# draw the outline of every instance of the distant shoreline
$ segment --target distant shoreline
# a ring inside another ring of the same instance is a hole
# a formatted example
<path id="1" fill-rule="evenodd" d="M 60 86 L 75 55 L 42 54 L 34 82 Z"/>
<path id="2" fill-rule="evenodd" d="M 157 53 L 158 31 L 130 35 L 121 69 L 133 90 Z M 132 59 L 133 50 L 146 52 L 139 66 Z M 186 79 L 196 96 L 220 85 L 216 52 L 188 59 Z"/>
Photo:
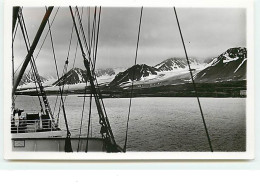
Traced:
<path id="1" fill-rule="evenodd" d="M 199 97 L 246 97 L 246 80 L 242 81 L 229 82 L 209 83 L 196 83 L 197 93 Z M 133 97 L 196 97 L 196 94 L 194 90 L 193 84 L 189 83 L 185 83 L 187 84 L 169 85 L 161 86 L 145 88 L 138 88 L 136 85 L 133 90 Z M 131 97 L 131 88 L 124 89 L 120 87 L 100 86 L 100 90 L 103 98 L 127 98 Z M 65 91 L 63 95 L 70 95 L 77 94 L 80 96 L 84 96 L 86 90 L 82 89 L 73 90 Z M 24 95 L 37 96 L 36 91 L 21 91 L 16 93 L 16 95 Z M 58 95 L 60 91 L 46 91 L 47 95 Z M 90 95 L 91 91 L 88 86 L 86 94 Z"/>

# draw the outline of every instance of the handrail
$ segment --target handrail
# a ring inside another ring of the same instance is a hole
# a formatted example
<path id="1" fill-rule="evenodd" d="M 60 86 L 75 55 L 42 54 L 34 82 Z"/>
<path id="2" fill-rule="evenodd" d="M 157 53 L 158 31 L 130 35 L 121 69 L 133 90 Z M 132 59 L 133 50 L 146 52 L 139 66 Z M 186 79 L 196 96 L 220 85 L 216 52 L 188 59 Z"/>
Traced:
<path id="1" fill-rule="evenodd" d="M 28 121 L 40 121 L 40 119 L 28 120 L 29 119 L 19 119 L 19 121 L 25 121 L 23 122 Z M 41 119 L 43 121 L 51 121 L 53 119 Z M 14 120 L 11 120 L 11 122 L 14 122 Z"/>
<path id="2" fill-rule="evenodd" d="M 39 120 L 41 119 L 33 120 L 19 119 L 19 124 L 17 125 L 15 125 L 16 120 L 11 120 L 11 132 L 14 133 L 29 133 L 43 131 L 55 131 L 55 127 L 53 127 L 51 119 L 45 119 Z"/>

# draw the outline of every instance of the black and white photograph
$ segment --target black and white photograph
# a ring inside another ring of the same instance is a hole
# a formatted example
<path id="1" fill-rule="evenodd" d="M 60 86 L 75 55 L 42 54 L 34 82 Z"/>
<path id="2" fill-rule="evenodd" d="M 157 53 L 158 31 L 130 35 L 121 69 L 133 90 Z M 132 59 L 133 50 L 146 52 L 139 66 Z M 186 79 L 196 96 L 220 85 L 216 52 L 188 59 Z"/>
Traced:
<path id="1" fill-rule="evenodd" d="M 127 159 L 130 155 L 130 159 L 179 159 L 205 158 L 215 159 L 223 157 L 229 159 L 249 158 L 253 157 L 253 85 L 253 44 L 250 34 L 249 8 L 245 6 L 211 6 L 207 7 L 189 6 L 120 6 L 83 5 L 77 6 L 23 6 L 19 4 L 8 7 L 8 32 L 5 42 L 9 49 L 5 54 L 5 63 L 9 63 L 5 67 L 5 85 L 10 88 L 4 96 L 9 103 L 5 105 L 5 157 L 12 159 L 56 159 L 60 156 L 64 159 L 75 159 L 100 158 Z"/>

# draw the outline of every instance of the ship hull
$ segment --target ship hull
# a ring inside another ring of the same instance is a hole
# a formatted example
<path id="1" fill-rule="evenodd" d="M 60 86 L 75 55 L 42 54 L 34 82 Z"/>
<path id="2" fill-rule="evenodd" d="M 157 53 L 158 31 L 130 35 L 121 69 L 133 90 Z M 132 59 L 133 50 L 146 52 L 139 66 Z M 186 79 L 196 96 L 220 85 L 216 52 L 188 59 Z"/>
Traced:
<path id="1" fill-rule="evenodd" d="M 67 138 L 62 137 L 58 137 L 42 138 L 38 137 L 32 138 L 20 138 L 16 137 L 18 138 L 12 138 L 12 151 L 17 152 L 66 152 L 64 151 L 65 145 L 65 139 Z M 106 152 L 104 145 L 104 140 L 101 138 L 88 138 L 84 137 L 84 138 L 73 137 L 72 139 L 71 137 L 71 143 L 73 152 L 85 152 L 88 144 L 88 148 L 87 152 Z"/>

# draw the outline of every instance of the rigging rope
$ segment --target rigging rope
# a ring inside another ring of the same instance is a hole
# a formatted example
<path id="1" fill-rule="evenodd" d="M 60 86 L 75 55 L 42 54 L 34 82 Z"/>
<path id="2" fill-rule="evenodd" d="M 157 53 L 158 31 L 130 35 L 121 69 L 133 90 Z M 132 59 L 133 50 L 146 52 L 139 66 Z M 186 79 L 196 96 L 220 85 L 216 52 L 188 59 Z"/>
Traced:
<path id="1" fill-rule="evenodd" d="M 76 60 L 77 51 L 78 45 L 78 41 L 77 41 L 75 53 L 74 58 L 72 69 L 74 68 Z M 59 119 L 61 107 L 61 100 L 59 104 L 59 109 L 57 115 L 57 122 L 59 122 Z M 55 103 L 55 108 L 56 110 L 56 106 L 58 95 L 57 95 Z M 66 102 L 67 96 L 65 96 L 64 100 L 64 104 Z M 70 86 L 68 85 L 67 92 L 68 94 L 69 88 Z M 64 68 L 63 70 L 62 77 L 65 73 L 64 72 Z M 82 16 L 83 10 L 81 13 L 81 18 Z M 69 51 L 67 57 L 68 58 L 69 56 Z M 71 39 L 72 37 L 72 31 L 71 33 Z M 72 27 L 74 27 L 73 25 L 72 23 Z M 70 43 L 71 45 L 71 40 Z M 71 80 L 70 81 L 71 83 Z"/>
<path id="2" fill-rule="evenodd" d="M 96 25 L 96 6 L 95 9 L 93 24 L 92 31 L 91 46 L 92 48 L 92 39 L 93 41 L 94 40 L 93 51 L 94 50 L 93 55 L 93 74 L 95 70 L 96 60 L 97 49 L 98 41 L 99 29 L 100 19 L 101 11 L 101 7 L 100 5 L 99 13 L 98 28 L 97 32 L 97 36 L 96 41 L 94 37 L 94 39 L 93 38 L 93 31 L 95 34 L 95 27 L 97 26 L 93 26 Z M 88 137 L 89 139 L 90 129 L 91 120 L 92 100 L 92 93 L 90 93 L 90 97 L 89 112 L 88 126 L 87 133 L 87 139 Z M 87 141 L 86 152 L 88 151 L 88 138 Z M 91 130 L 91 136 L 92 134 L 92 129 Z M 96 45 L 95 50 L 94 49 L 94 45 L 95 47 Z M 91 127 L 92 128 L 92 124 Z M 95 21 L 95 24 L 94 23 Z"/>
<path id="3" fill-rule="evenodd" d="M 75 28 L 79 43 L 79 44 L 84 61 L 83 61 L 88 74 L 89 74 L 90 78 L 90 86 L 94 96 L 100 120 L 101 127 L 101 131 L 100 132 L 105 142 L 105 146 L 108 152 L 118 151 L 118 147 L 116 144 L 113 133 L 110 126 L 104 106 L 101 95 L 98 85 L 95 73 L 93 71 L 93 65 L 91 62 L 91 58 L 90 56 L 88 60 L 86 57 L 84 50 L 77 27 L 73 13 L 71 6 L 69 6 L 72 18 Z M 81 33 L 84 34 L 84 32 Z"/>
<path id="4" fill-rule="evenodd" d="M 80 130 L 78 144 L 78 149 L 77 149 L 79 152 L 80 144 L 80 139 L 82 132 L 83 116 L 84 115 L 85 103 L 87 87 L 87 82 L 89 81 L 86 81 L 86 85 L 84 95 L 83 106 L 81 118 Z M 90 92 L 90 104 L 88 122 L 87 137 L 86 150 L 85 150 L 87 153 L 88 149 L 88 141 L 90 128 L 91 118 L 91 114 L 92 98 L 92 92 Z M 94 48 L 92 48 L 92 44 L 90 43 L 90 27 L 88 27 L 88 31 L 89 37 L 87 45 L 91 47 L 89 47 L 89 52 L 90 54 L 92 50 L 94 50 L 93 54 L 93 58 L 94 58 L 95 53 L 96 55 Z M 93 22 L 93 25 L 95 25 L 96 25 L 96 6 L 95 9 Z M 92 28 L 92 37 L 94 32 L 95 34 L 95 27 L 93 26 Z M 88 21 L 90 21 L 90 16 L 89 14 Z M 81 31 L 84 35 L 84 30 L 82 31 L 81 29 Z M 91 42 L 92 42 L 93 39 L 91 37 Z M 90 23 L 88 23 L 88 26 L 90 26 Z M 90 13 L 90 8 L 89 11 Z M 93 71 L 95 70 L 94 68 Z M 96 61 L 92 61 L 94 62 Z"/>
<path id="5" fill-rule="evenodd" d="M 92 109 L 92 92 L 90 95 L 90 103 L 89 108 L 90 106 L 89 110 L 89 114 L 88 119 L 89 117 L 88 121 L 87 134 L 86 152 L 88 151 L 88 142 L 90 131 L 91 117 Z M 92 134 L 91 132 L 91 136 Z M 91 131 L 92 132 L 92 130 Z"/>
<path id="6" fill-rule="evenodd" d="M 73 152 L 71 144 L 71 140 L 70 138 L 71 134 L 69 130 L 66 114 L 65 109 L 63 98 L 62 92 L 60 86 L 59 89 L 62 103 L 62 107 L 64 118 L 66 128 L 67 132 L 67 136 L 65 140 L 65 152 Z M 49 20 L 48 23 L 48 25 L 50 37 L 52 50 L 56 71 L 57 76 L 58 80 L 60 79 L 59 76 L 58 70 L 56 57 L 55 53 L 53 40 L 50 24 Z"/>
<path id="7" fill-rule="evenodd" d="M 96 29 L 96 11 L 97 7 L 95 7 L 94 14 L 93 22 L 92 27 L 91 39 L 89 38 L 90 49 L 91 48 L 93 47 L 94 49 L 93 43 L 95 46 L 95 41 L 92 41 L 95 39 L 92 39 L 96 37 L 95 36 L 96 31 L 95 33 Z M 92 52 L 93 56 L 92 55 L 94 61 L 94 52 Z M 90 38 L 90 34 L 89 32 L 89 36 Z M 91 53 L 90 54 L 91 56 Z"/>
<path id="8" fill-rule="evenodd" d="M 68 61 L 69 60 L 66 60 L 64 66 L 63 70 L 62 77 L 67 73 Z M 62 100 L 60 100 L 59 109 L 57 115 L 57 124 L 59 122 L 60 110 L 61 112 L 62 104 Z M 67 79 L 64 79 L 63 82 L 60 94 L 62 94 L 63 96 L 64 90 L 65 80 Z M 65 105 L 66 96 L 63 101 Z M 60 87 L 60 84 L 57 85 Z M 57 97 L 58 99 L 58 94 Z"/>
<path id="9" fill-rule="evenodd" d="M 86 37 L 84 31 L 81 18 L 80 17 L 78 8 L 76 5 L 76 13 L 79 23 L 80 28 L 80 32 L 83 38 L 84 43 L 87 51 L 88 55 L 90 55 L 90 49 L 88 45 Z"/>
<path id="10" fill-rule="evenodd" d="M 73 62 L 72 69 L 74 68 L 76 60 L 76 57 L 78 45 L 78 41 L 77 41 L 75 53 Z M 59 117 L 61 106 L 61 101 L 59 105 L 59 110 L 57 116 L 57 123 L 59 121 Z M 56 108 L 57 103 L 58 95 L 57 95 L 54 107 L 54 113 Z M 68 84 L 67 93 L 69 92 L 69 87 L 70 87 Z M 65 96 L 64 101 L 65 104 L 66 100 L 67 96 Z M 69 50 L 68 52 L 67 59 L 69 56 Z M 71 39 L 72 37 L 72 31 L 71 33 Z M 75 27 L 73 25 L 72 23 L 72 27 Z M 81 15 L 82 17 L 82 13 L 83 13 L 82 11 Z M 63 72 L 62 77 L 64 74 Z M 71 40 L 70 43 L 71 45 Z M 70 81 L 71 83 L 71 80 Z"/>
<path id="11" fill-rule="evenodd" d="M 90 7 L 88 7 L 88 41 L 90 44 Z"/>
<path id="12" fill-rule="evenodd" d="M 192 72 L 190 65 L 189 59 L 188 56 L 185 45 L 183 37 L 180 26 L 178 18 L 176 9 L 175 8 L 174 6 L 174 11 L 177 22 L 178 27 L 180 34 L 184 50 L 185 54 L 189 69 L 191 77 L 191 78 L 193 85 L 195 93 L 198 103 L 199 107 L 203 122 L 207 137 L 209 145 L 211 152 L 213 152 L 213 149 L 210 138 L 207 127 L 204 117 L 204 116 L 201 105 L 198 95 L 196 86 Z"/>
<path id="13" fill-rule="evenodd" d="M 127 144 L 128 134 L 129 123 L 131 108 L 132 103 L 133 89 L 135 74 L 135 69 L 133 72 L 133 77 L 131 87 L 131 94 L 130 98 L 129 107 L 127 121 L 127 125 L 125 137 L 125 142 L 123 150 L 125 153 L 126 151 Z M 142 19 L 143 7 L 141 7 L 141 10 L 139 22 L 138 32 L 137 43 L 136 47 L 135 58 L 134 65 L 138 64 L 137 63 L 137 57 L 139 45 L 140 32 L 141 28 Z"/>
<path id="14" fill-rule="evenodd" d="M 73 70 L 75 66 L 77 52 L 78 46 L 78 40 L 76 41 L 77 43 L 76 44 L 76 48 L 75 52 L 74 57 L 72 68 Z M 83 10 L 82 8 L 81 17 L 83 16 Z M 69 87 L 70 87 L 68 84 L 67 93 L 69 91 Z M 65 102 L 67 97 L 65 97 L 64 102 Z M 73 23 L 72 22 L 72 27 L 74 27 Z M 72 78 L 70 81 L 71 83 Z"/>
<path id="15" fill-rule="evenodd" d="M 72 38 L 74 27 L 72 24 L 71 34 L 70 35 L 69 46 L 67 56 L 63 70 L 62 77 L 67 73 L 68 63 L 70 62 L 68 62 L 70 51 L 71 46 Z M 61 103 L 62 103 L 60 99 L 59 110 L 57 116 L 57 122 L 59 121 L 59 117 L 61 108 Z M 63 80 L 62 89 L 62 94 L 64 93 L 64 89 L 65 81 L 66 79 Z M 57 100 L 58 98 L 58 94 L 56 97 L 55 105 L 54 110 L 56 107 Z M 66 100 L 66 96 L 64 99 L 64 104 Z"/>
<path id="16" fill-rule="evenodd" d="M 82 129 L 83 120 L 84 114 L 85 105 L 86 97 L 87 86 L 87 82 L 86 81 L 85 91 L 84 92 L 83 105 L 81 106 L 83 106 L 81 115 L 80 130 L 79 136 L 78 139 L 78 145 L 77 152 L 79 152 L 80 144 L 80 140 Z"/>
<path id="17" fill-rule="evenodd" d="M 87 82 L 88 82 L 86 78 L 86 84 L 84 94 L 83 106 L 81 118 L 80 130 L 78 143 L 78 150 L 79 152 L 80 139 L 82 132 L 83 119 L 85 106 L 86 97 L 87 87 Z M 88 14 L 88 42 L 89 42 L 88 44 L 90 45 L 90 7 L 87 9 L 89 9 Z M 87 151 L 88 147 L 88 138 L 87 136 L 86 150 L 84 151 Z M 91 51 L 91 45 L 90 47 L 90 53 Z M 83 9 L 82 7 L 82 11 L 83 13 Z M 83 34 L 85 33 L 83 32 L 82 32 Z M 82 15 L 81 18 L 82 20 Z"/>
<path id="18" fill-rule="evenodd" d="M 67 59 L 68 61 L 70 51 L 72 38 L 74 27 L 72 24 L 72 29 L 70 37 L 69 46 L 67 55 Z"/>
<path id="19" fill-rule="evenodd" d="M 100 22 L 101 12 L 101 8 L 100 6 L 98 21 L 97 35 L 96 38 L 95 52 L 94 59 L 94 68 L 95 70 L 96 63 L 97 49 L 99 37 Z"/>
<path id="20" fill-rule="evenodd" d="M 39 50 L 35 58 L 35 61 L 37 59 L 40 52 L 42 48 L 49 33 L 49 30 L 48 30 L 41 45 Z M 53 19 L 50 25 L 51 28 L 53 24 L 55 19 L 60 7 L 58 7 Z"/>

